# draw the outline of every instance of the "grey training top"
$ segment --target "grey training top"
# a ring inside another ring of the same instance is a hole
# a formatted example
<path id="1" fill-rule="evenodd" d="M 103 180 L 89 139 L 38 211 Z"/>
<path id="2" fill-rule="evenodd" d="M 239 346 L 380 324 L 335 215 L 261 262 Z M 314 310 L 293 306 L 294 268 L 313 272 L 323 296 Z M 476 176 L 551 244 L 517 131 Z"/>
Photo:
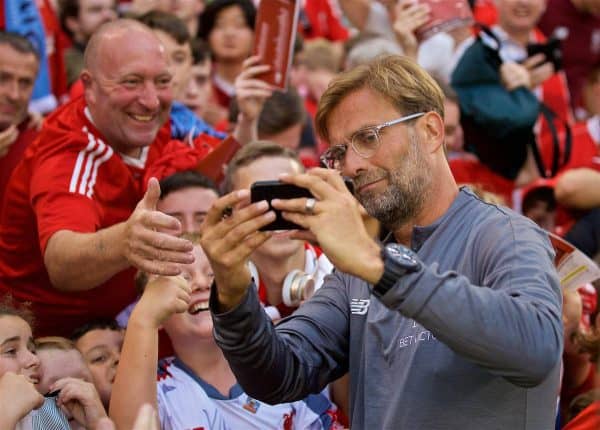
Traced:
<path id="1" fill-rule="evenodd" d="M 562 351 L 561 294 L 553 262 L 553 251 L 546 234 L 527 219 L 507 209 L 482 202 L 470 190 L 463 188 L 447 212 L 431 226 L 414 228 L 411 245 L 424 264 L 419 272 L 404 276 L 380 301 L 370 294 L 369 285 L 361 279 L 341 273 L 332 274 L 311 299 L 275 328 L 261 308 L 256 294 L 248 294 L 238 307 L 225 314 L 215 314 L 215 293 L 210 296 L 216 337 L 240 383 L 248 394 L 266 402 L 275 403 L 296 400 L 320 391 L 328 383 L 349 371 L 351 386 L 351 422 L 353 430 L 464 430 L 548 430 L 554 428 L 559 379 L 559 359 Z"/>

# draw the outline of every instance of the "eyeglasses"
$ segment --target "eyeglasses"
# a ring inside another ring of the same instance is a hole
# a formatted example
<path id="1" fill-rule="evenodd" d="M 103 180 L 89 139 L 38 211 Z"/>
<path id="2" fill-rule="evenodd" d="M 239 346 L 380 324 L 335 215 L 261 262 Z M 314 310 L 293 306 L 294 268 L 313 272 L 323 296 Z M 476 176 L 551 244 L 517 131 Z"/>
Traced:
<path id="1" fill-rule="evenodd" d="M 385 128 L 401 123 L 421 117 L 426 113 L 424 112 L 412 114 L 374 126 L 364 128 L 358 130 L 352 134 L 348 140 L 352 148 L 356 154 L 365 159 L 373 156 L 377 150 L 380 144 L 380 132 Z M 320 158 L 321 162 L 329 169 L 341 170 L 348 148 L 348 144 L 338 144 L 332 146 L 324 152 Z"/>

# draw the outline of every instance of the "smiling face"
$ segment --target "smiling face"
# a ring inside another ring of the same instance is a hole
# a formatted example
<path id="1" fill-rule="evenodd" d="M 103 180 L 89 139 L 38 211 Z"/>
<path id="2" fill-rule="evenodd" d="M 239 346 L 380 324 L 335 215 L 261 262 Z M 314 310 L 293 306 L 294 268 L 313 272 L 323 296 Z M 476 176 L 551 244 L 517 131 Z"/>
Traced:
<path id="1" fill-rule="evenodd" d="M 38 384 L 41 378 L 40 373 L 40 361 L 35 352 L 35 346 L 33 341 L 31 328 L 27 322 L 18 316 L 10 315 L 4 315 L 0 317 L 0 376 L 7 372 L 11 372 L 26 376 L 33 384 Z"/>
<path id="2" fill-rule="evenodd" d="M 499 23 L 502 28 L 509 33 L 518 32 L 527 32 L 533 30 L 546 8 L 546 0 L 496 0 L 499 17 Z"/>
<path id="3" fill-rule="evenodd" d="M 382 129 L 380 133 L 380 146 L 371 158 L 362 158 L 351 148 L 347 149 L 343 165 L 342 174 L 353 179 L 355 187 L 355 195 L 370 215 L 382 222 L 387 228 L 394 229 L 415 218 L 423 207 L 426 190 L 430 187 L 432 180 L 427 158 L 419 138 L 416 128 L 419 121 L 425 121 L 424 117 Z M 332 111 L 329 117 L 330 143 L 334 145 L 344 142 L 359 129 L 384 123 L 403 116 L 391 104 L 369 89 L 363 88 L 349 94 Z M 355 108 L 357 106 L 369 106 L 368 110 Z"/>
<path id="4" fill-rule="evenodd" d="M 94 329 L 87 332 L 76 341 L 75 346 L 81 353 L 91 373 L 94 384 L 104 405 L 108 408 L 113 385 L 123 343 L 124 333 L 122 330 L 101 329 Z"/>
<path id="5" fill-rule="evenodd" d="M 173 315 L 162 325 L 172 341 L 176 353 L 179 345 L 183 345 L 188 342 L 190 338 L 207 340 L 213 342 L 213 337 L 212 333 L 213 325 L 211 316 L 209 310 L 208 302 L 210 294 L 210 287 L 214 278 L 213 272 L 207 257 L 200 246 L 196 245 L 193 250 L 195 259 L 194 263 L 182 267 L 182 276 L 190 283 L 192 290 L 190 304 L 187 312 Z"/>
<path id="6" fill-rule="evenodd" d="M 31 96 L 38 69 L 38 61 L 34 54 L 30 53 L 22 53 L 16 50 L 8 44 L 4 43 L 0 45 L 0 131 L 4 130 L 10 126 L 19 124 L 27 115 L 28 104 Z"/>
<path id="7" fill-rule="evenodd" d="M 158 130 L 168 121 L 172 99 L 172 77 L 164 47 L 151 31 L 139 26 L 130 26 L 126 29 L 113 31 L 98 41 L 97 54 L 92 64 L 81 74 L 85 87 L 85 98 L 94 123 L 107 140 L 107 143 L 120 152 L 132 156 L 137 156 L 141 148 L 150 145 L 155 138 Z"/>

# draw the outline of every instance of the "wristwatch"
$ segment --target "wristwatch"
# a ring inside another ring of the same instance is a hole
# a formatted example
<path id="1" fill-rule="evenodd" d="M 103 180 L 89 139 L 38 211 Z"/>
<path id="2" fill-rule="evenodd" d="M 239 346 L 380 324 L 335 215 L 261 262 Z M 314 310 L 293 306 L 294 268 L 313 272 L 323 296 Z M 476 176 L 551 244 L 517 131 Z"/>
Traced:
<path id="1" fill-rule="evenodd" d="M 378 282 L 374 285 L 372 290 L 373 294 L 379 298 L 386 294 L 395 284 L 400 278 L 406 274 L 415 272 L 421 269 L 421 264 L 416 253 L 401 244 L 393 243 L 389 243 L 382 248 L 381 254 L 384 264 L 384 273 Z"/>

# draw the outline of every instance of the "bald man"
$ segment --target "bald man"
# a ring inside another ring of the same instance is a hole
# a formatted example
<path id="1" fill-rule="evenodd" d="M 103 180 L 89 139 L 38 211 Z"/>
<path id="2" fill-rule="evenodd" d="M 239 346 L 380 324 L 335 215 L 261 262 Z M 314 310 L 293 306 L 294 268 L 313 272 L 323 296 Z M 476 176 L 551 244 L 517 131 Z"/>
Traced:
<path id="1" fill-rule="evenodd" d="M 160 191 L 157 180 L 145 180 L 159 172 L 172 173 L 173 169 L 188 169 L 196 166 L 203 153 L 180 142 L 170 140 L 169 115 L 172 98 L 169 64 L 163 47 L 151 30 L 136 21 L 118 20 L 104 25 L 90 40 L 85 54 L 85 67 L 81 76 L 85 89 L 84 96 L 65 105 L 47 119 L 39 138 L 16 169 L 7 188 L 0 223 L 0 293 L 10 293 L 18 302 L 30 302 L 37 321 L 37 335 L 68 335 L 77 326 L 97 317 L 113 317 L 134 299 L 133 277 L 136 269 L 163 275 L 178 275 L 179 265 L 193 262 L 192 244 L 176 236 L 182 228 L 178 220 L 155 210 Z M 165 167 L 165 160 L 174 161 L 174 167 Z"/>

